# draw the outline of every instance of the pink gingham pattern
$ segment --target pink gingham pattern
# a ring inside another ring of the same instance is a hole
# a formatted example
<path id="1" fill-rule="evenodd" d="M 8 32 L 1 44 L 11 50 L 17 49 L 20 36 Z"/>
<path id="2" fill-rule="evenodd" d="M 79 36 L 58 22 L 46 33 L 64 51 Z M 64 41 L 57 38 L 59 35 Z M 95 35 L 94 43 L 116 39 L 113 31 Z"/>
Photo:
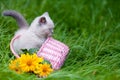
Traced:
<path id="1" fill-rule="evenodd" d="M 68 46 L 61 42 L 52 38 L 53 37 L 51 37 L 47 38 L 47 39 L 43 44 L 39 50 L 37 54 L 39 57 L 44 57 L 44 59 L 50 61 L 51 65 L 52 63 L 52 67 L 55 71 L 56 70 L 60 69 L 64 62 L 69 51 L 69 50 Z M 11 41 L 10 44 L 10 48 L 12 52 L 16 58 L 19 58 L 19 55 L 15 52 L 13 48 L 13 44 L 16 39 L 19 39 L 20 35 L 17 35 L 19 36 L 15 36 Z"/>

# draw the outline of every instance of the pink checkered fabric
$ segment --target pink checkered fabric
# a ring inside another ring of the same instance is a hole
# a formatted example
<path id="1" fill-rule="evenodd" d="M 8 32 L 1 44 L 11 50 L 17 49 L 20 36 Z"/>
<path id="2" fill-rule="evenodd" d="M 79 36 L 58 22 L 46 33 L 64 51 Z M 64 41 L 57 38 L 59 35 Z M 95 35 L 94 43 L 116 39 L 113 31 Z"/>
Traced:
<path id="1" fill-rule="evenodd" d="M 39 50 L 37 54 L 39 57 L 44 57 L 44 59 L 50 61 L 51 65 L 52 63 L 52 67 L 55 71 L 56 70 L 60 69 L 64 62 L 69 51 L 69 47 L 63 43 L 59 41 L 54 39 L 51 37 L 47 38 L 47 39 L 43 44 Z M 13 44 L 16 39 L 19 39 L 20 36 L 17 36 L 15 37 L 11 40 L 10 47 L 11 50 L 15 57 L 16 56 L 18 59 L 19 57 L 19 55 L 15 52 L 13 48 Z"/>

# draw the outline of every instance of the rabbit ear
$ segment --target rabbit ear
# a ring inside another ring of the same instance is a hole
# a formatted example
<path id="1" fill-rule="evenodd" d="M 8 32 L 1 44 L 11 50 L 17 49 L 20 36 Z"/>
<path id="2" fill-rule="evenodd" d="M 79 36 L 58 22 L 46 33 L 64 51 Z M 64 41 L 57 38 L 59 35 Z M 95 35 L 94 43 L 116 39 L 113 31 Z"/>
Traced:
<path id="1" fill-rule="evenodd" d="M 40 25 L 41 24 L 45 24 L 47 22 L 45 17 L 41 17 L 39 20 Z"/>
<path id="2" fill-rule="evenodd" d="M 46 11 L 43 15 L 49 16 L 49 13 L 47 12 Z"/>

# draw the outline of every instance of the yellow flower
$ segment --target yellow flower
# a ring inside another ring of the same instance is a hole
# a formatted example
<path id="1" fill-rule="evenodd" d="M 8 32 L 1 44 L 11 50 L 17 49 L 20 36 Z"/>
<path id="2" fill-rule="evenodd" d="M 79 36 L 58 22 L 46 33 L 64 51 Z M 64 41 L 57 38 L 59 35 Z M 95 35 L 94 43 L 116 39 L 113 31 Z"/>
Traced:
<path id="1" fill-rule="evenodd" d="M 27 54 L 22 54 L 20 58 L 20 66 L 22 71 L 27 72 L 34 71 L 38 65 L 39 63 L 43 61 L 43 58 L 39 58 L 36 54 L 31 55 Z"/>
<path id="2" fill-rule="evenodd" d="M 17 73 L 26 72 L 33 72 L 35 74 L 39 75 L 41 77 L 45 77 L 49 75 L 53 70 L 50 65 L 51 64 L 43 63 L 44 61 L 44 59 L 40 57 L 39 58 L 35 52 L 33 55 L 29 55 L 29 53 L 26 54 L 21 54 L 21 57 L 11 61 L 9 65 L 9 68 L 12 70 L 16 71 Z"/>
<path id="3" fill-rule="evenodd" d="M 35 52 L 32 56 L 34 61 L 37 61 L 39 63 L 43 62 L 44 59 L 42 57 L 38 57 Z"/>
<path id="4" fill-rule="evenodd" d="M 16 71 L 17 73 L 21 73 L 21 69 L 19 65 L 19 59 L 14 59 L 16 60 L 12 60 L 9 65 L 9 68 L 12 70 Z"/>
<path id="5" fill-rule="evenodd" d="M 45 64 L 47 63 L 43 64 L 40 64 L 39 68 L 38 68 L 34 73 L 38 74 L 40 77 L 45 77 L 49 75 L 53 70 L 50 66 L 50 64 Z"/>

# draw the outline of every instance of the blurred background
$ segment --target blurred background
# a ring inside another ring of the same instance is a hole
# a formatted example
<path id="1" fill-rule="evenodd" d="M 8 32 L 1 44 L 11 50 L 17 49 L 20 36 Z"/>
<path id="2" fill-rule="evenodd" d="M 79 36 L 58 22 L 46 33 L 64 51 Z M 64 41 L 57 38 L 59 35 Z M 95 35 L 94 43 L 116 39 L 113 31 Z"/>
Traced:
<path id="1" fill-rule="evenodd" d="M 119 63 L 120 57 L 120 5 L 120 1 L 118 0 L 0 0 L 0 11 L 1 15 L 0 20 L 0 68 L 1 71 L 0 74 L 0 80 L 25 80 L 23 79 L 29 80 L 34 79 L 32 80 L 39 79 L 32 75 L 25 74 L 23 75 L 19 75 L 13 72 L 8 69 L 9 60 L 14 57 L 13 56 L 9 48 L 9 43 L 13 36 L 15 31 L 18 30 L 18 27 L 15 20 L 14 19 L 10 17 L 6 17 L 2 16 L 2 12 L 5 10 L 15 10 L 19 12 L 25 17 L 29 24 L 33 21 L 35 17 L 39 16 L 45 12 L 47 11 L 54 22 L 55 24 L 55 28 L 53 37 L 63 42 L 69 46 L 70 47 L 70 51 L 64 64 L 61 70 L 57 71 L 52 74 L 47 78 L 44 79 L 47 80 L 98 80 L 119 80 L 120 78 L 120 61 Z"/>

